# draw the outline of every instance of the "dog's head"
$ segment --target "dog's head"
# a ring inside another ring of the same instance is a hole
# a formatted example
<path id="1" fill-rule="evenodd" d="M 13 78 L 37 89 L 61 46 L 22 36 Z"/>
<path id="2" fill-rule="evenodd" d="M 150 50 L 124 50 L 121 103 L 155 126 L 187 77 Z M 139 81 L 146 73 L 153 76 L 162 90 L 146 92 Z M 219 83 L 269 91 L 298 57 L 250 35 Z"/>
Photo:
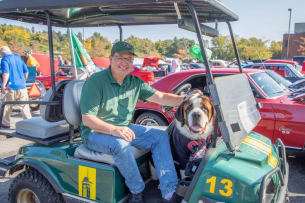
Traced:
<path id="1" fill-rule="evenodd" d="M 205 138 L 212 133 L 213 127 L 213 119 L 215 115 L 215 110 L 212 101 L 207 97 L 200 94 L 196 94 L 190 98 L 186 100 L 180 105 L 175 114 L 175 117 L 177 121 L 177 126 L 183 134 L 193 140 Z"/>

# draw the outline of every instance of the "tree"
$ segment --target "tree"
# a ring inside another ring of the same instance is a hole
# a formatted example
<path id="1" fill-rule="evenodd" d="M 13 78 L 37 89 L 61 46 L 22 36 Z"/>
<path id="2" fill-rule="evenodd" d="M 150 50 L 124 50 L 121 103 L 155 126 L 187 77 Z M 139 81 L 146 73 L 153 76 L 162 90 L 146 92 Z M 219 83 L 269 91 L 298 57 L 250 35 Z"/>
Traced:
<path id="1" fill-rule="evenodd" d="M 298 51 L 299 51 L 303 52 L 300 54 L 305 55 L 305 38 L 304 37 L 300 37 L 301 41 L 302 39 L 301 45 L 299 45 L 299 47 Z"/>
<path id="2" fill-rule="evenodd" d="M 76 35 L 80 41 L 83 41 L 83 37 L 81 32 L 77 32 L 79 33 Z"/>
<path id="3" fill-rule="evenodd" d="M 35 33 L 35 28 L 34 25 L 31 29 L 32 33 Z"/>
<path id="4" fill-rule="evenodd" d="M 271 53 L 272 51 L 272 59 L 279 59 L 281 58 L 282 46 L 280 43 L 273 41 L 272 41 L 269 49 L 270 51 Z"/>

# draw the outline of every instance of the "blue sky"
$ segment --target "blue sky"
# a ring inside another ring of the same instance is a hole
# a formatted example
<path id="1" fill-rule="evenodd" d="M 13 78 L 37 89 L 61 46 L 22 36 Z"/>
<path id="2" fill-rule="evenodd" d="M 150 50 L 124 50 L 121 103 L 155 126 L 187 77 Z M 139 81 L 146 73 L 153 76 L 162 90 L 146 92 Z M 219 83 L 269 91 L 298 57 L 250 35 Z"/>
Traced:
<path id="1" fill-rule="evenodd" d="M 292 8 L 291 26 L 290 31 L 292 34 L 294 30 L 294 23 L 299 22 L 305 22 L 305 17 L 304 13 L 305 9 L 305 4 L 304 0 L 221 0 L 226 5 L 235 13 L 239 16 L 239 21 L 232 23 L 234 33 L 241 37 L 248 38 L 254 37 L 268 39 L 277 41 L 281 41 L 284 33 L 288 33 L 289 15 L 288 8 Z M 194 33 L 179 29 L 178 29 L 177 25 L 156 25 L 154 26 L 133 26 L 123 27 L 123 37 L 126 38 L 132 35 L 142 38 L 147 38 L 153 41 L 169 39 L 173 39 L 175 36 L 179 38 L 186 37 L 197 41 Z M 102 36 L 109 38 L 112 42 L 119 38 L 119 31 L 117 27 L 113 27 L 109 28 L 84 28 L 85 37 L 91 36 L 95 32 L 100 32 Z M 0 18 L 0 24 L 6 23 L 9 24 L 22 25 L 31 28 L 33 24 L 22 23 L 14 21 L 3 19 Z M 219 30 L 222 35 L 229 35 L 229 32 L 225 23 L 219 23 Z M 36 30 L 46 30 L 47 26 L 38 25 L 34 25 Z M 61 30 L 63 33 L 67 29 L 58 28 L 54 28 L 55 31 Z M 73 29 L 74 32 L 83 31 L 82 27 L 81 29 Z M 206 24 L 213 27 L 215 24 Z M 203 38 L 210 39 L 209 37 L 205 37 Z"/>

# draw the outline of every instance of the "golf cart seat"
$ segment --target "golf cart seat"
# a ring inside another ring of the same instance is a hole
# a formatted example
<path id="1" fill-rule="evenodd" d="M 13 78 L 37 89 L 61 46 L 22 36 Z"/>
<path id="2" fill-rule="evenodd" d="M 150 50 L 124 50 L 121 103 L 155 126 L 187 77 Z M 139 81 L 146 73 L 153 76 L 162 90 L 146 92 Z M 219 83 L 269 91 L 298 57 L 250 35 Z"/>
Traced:
<path id="1" fill-rule="evenodd" d="M 86 81 L 80 80 L 73 80 L 67 84 L 64 91 L 63 102 L 63 114 L 65 118 L 68 123 L 75 126 L 80 126 L 81 122 L 80 99 L 83 86 L 85 82 Z M 74 153 L 74 156 L 78 158 L 84 159 L 115 165 L 112 155 L 103 153 L 101 153 L 90 150 L 82 144 L 78 147 L 76 149 Z M 134 155 L 136 159 L 150 152 L 150 150 L 144 149 L 139 149 L 135 147 L 131 147 Z"/>
<path id="2" fill-rule="evenodd" d="M 58 105 L 40 105 L 40 117 L 36 117 L 29 119 L 24 120 L 16 122 L 16 130 L 17 134 L 25 136 L 24 138 L 31 138 L 34 142 L 36 138 L 38 142 L 41 141 L 45 141 L 44 143 L 47 143 L 46 140 L 49 140 L 53 138 L 58 138 L 55 140 L 60 141 L 60 136 L 62 139 L 66 139 L 69 137 L 67 135 L 69 131 L 69 126 L 62 115 L 62 109 L 60 104 Z M 59 101 L 62 99 L 53 93 L 52 89 L 49 89 L 45 96 L 43 97 L 42 101 L 50 102 L 55 101 Z M 62 94 L 65 86 L 71 80 L 63 80 L 56 83 L 56 91 Z"/>

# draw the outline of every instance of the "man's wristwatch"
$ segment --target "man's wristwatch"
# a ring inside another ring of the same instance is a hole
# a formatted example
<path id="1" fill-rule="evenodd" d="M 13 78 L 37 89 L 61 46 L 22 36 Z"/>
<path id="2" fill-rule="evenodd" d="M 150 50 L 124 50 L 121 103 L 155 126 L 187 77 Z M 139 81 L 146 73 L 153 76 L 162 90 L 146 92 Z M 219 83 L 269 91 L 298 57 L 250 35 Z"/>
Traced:
<path id="1" fill-rule="evenodd" d="M 186 97 L 187 96 L 184 96 L 183 101 L 185 101 Z"/>

